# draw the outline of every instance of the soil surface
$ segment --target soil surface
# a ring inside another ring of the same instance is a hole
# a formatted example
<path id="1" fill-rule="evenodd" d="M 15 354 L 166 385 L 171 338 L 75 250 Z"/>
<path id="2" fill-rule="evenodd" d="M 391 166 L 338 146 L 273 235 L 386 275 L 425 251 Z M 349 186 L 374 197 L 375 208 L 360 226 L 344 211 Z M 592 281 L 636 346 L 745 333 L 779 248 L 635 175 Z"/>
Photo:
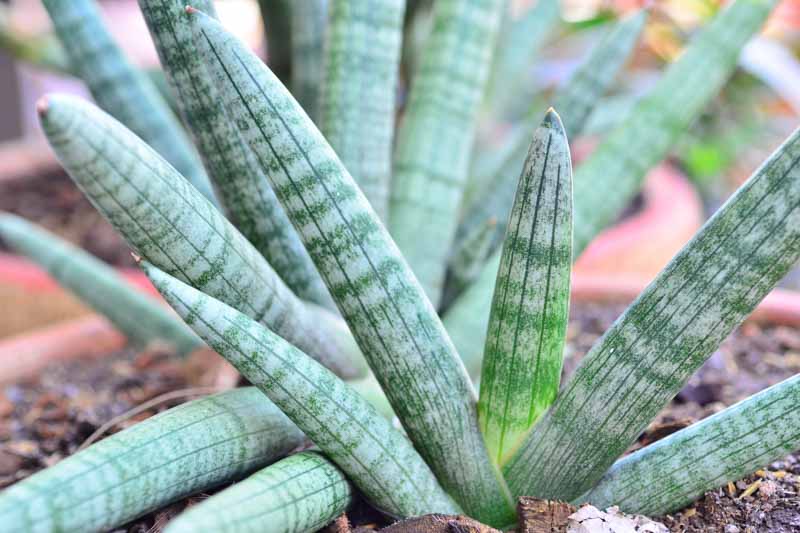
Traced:
<path id="1" fill-rule="evenodd" d="M 0 487 L 9 485 L 73 453 L 103 424 L 154 398 L 176 391 L 186 391 L 108 428 L 107 435 L 183 401 L 198 397 L 198 369 L 157 350 L 139 352 L 127 350 L 104 359 L 55 364 L 35 380 L 0 389 Z M 762 328 L 747 323 L 732 335 L 642 436 L 632 449 L 663 437 L 758 391 L 791 376 L 800 370 L 800 331 L 783 327 Z M 741 533 L 800 531 L 800 453 L 774 463 L 747 478 L 710 492 L 693 505 L 674 515 L 655 517 L 673 531 Z M 573 307 L 568 333 L 568 349 L 565 373 L 571 372 L 585 353 L 623 310 L 621 306 L 578 305 Z M 350 512 L 328 528 L 328 533 L 364 532 L 388 526 L 389 522 L 360 501 Z M 169 518 L 207 495 L 198 495 L 146 516 L 118 530 L 132 532 L 160 531 Z M 391 531 L 396 533 L 419 530 L 419 524 L 406 527 L 396 524 Z"/>
<path id="2" fill-rule="evenodd" d="M 113 228 L 96 210 L 77 188 L 66 174 L 60 172 L 49 176 L 33 177 L 6 182 L 0 182 L 0 211 L 10 212 L 40 225 L 71 242 L 80 246 L 112 265 L 134 267 L 135 263 L 130 254 L 130 250 Z M 0 251 L 8 251 L 1 242 Z"/>

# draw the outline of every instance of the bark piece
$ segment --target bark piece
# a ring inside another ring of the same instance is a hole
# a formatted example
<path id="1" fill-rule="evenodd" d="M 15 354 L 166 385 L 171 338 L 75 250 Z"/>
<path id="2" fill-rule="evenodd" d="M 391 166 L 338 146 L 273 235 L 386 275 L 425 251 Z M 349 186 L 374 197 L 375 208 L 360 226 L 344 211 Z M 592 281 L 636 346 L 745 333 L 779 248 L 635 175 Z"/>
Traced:
<path id="1" fill-rule="evenodd" d="M 576 511 L 577 507 L 565 502 L 528 497 L 520 497 L 518 503 L 518 513 L 520 525 L 520 533 L 543 533 L 566 532 L 568 518 Z"/>

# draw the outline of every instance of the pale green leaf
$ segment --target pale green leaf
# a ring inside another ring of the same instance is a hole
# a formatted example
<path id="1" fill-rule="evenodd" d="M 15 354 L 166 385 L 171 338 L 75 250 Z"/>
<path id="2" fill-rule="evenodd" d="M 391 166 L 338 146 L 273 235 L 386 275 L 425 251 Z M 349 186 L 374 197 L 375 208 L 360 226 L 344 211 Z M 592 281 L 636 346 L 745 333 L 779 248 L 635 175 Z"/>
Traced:
<path id="1" fill-rule="evenodd" d="M 434 306 L 439 303 L 449 251 L 448 247 L 454 236 L 482 99 L 504 0 L 439 0 L 434 5 L 434 25 L 424 50 L 419 71 L 414 78 L 405 112 L 398 129 L 390 203 L 389 229 Z"/>
<path id="2" fill-rule="evenodd" d="M 493 249 L 497 246 L 506 230 L 508 218 L 516 190 L 519 174 L 525 160 L 533 131 L 538 127 L 539 107 L 538 101 L 526 118 L 505 136 L 499 150 L 492 149 L 484 158 L 476 157 L 476 173 L 470 180 L 476 190 L 459 226 L 454 243 L 455 255 L 459 254 L 483 229 L 485 221 L 493 218 L 498 221 L 496 233 L 492 240 Z M 596 43 L 572 76 L 556 93 L 554 106 L 559 112 L 569 139 L 580 135 L 591 112 L 614 81 L 631 54 L 647 19 L 647 10 L 641 10 L 636 14 L 620 21 Z M 478 271 L 485 264 L 481 262 L 471 268 Z"/>
<path id="3" fill-rule="evenodd" d="M 383 417 L 361 396 L 329 371 L 270 331 L 239 312 L 171 277 L 144 262 L 143 269 L 165 298 L 195 331 L 273 401 L 332 460 L 341 468 L 375 506 L 394 516 L 413 516 L 435 512 L 448 514 L 460 512 L 458 507 L 442 489 L 433 474 L 408 440 Z"/>
<path id="4" fill-rule="evenodd" d="M 149 78 L 132 65 L 112 37 L 101 17 L 95 0 L 42 0 L 52 20 L 56 32 L 67 53 L 72 68 L 87 85 L 98 105 L 124 124 L 162 155 L 205 196 L 213 201 L 214 195 L 200 160 L 180 124 Z"/>
<path id="5" fill-rule="evenodd" d="M 326 46 L 325 73 L 320 129 L 382 220 L 387 219 L 396 100 L 405 0 L 332 0 Z"/>
<path id="6" fill-rule="evenodd" d="M 186 25 L 185 0 L 139 0 L 139 4 L 154 41 L 169 82 L 177 96 L 178 105 L 188 125 L 229 219 L 267 260 L 284 282 L 301 298 L 332 308 L 334 304 L 313 263 L 249 148 L 229 119 L 201 57 L 196 53 L 191 30 Z M 201 9 L 214 8 L 210 0 L 194 1 L 195 6 Z"/>
<path id="7" fill-rule="evenodd" d="M 43 229 L 13 215 L 0 213 L 0 236 L 7 245 L 17 252 L 25 255 L 41 266 L 62 285 L 112 322 L 131 341 L 143 346 L 154 341 L 169 343 L 179 354 L 183 355 L 205 345 L 197 335 L 160 303 L 133 287 L 110 267 L 89 254 Z"/>
<path id="8" fill-rule="evenodd" d="M 578 254 L 586 247 L 592 238 L 614 220 L 638 191 L 647 172 L 667 155 L 671 147 L 723 86 L 736 68 L 741 50 L 752 36 L 757 33 L 778 0 L 736 0 L 719 13 L 689 44 L 680 57 L 669 66 L 655 87 L 635 105 L 628 115 L 576 171 L 574 181 L 576 204 L 575 250 Z"/>
<path id="9" fill-rule="evenodd" d="M 210 531 L 221 533 L 257 532 L 262 533 L 310 533 L 317 532 L 344 512 L 353 500 L 353 490 L 342 472 L 319 453 L 308 451 L 295 454 L 263 469 L 246 479 L 190 508 L 168 524 L 163 533 L 196 533 L 202 531 Z"/>
<path id="10" fill-rule="evenodd" d="M 556 401 L 512 460 L 506 465 L 505 472 L 514 493 L 568 500 L 574 499 L 592 487 L 719 345 L 800 258 L 800 133 L 799 129 L 729 200 L 645 290 L 587 354 Z"/>
<path id="11" fill-rule="evenodd" d="M 775 0 L 736 0 L 712 21 L 690 44 L 677 61 L 670 66 L 653 90 L 635 106 L 626 119 L 574 174 L 574 232 L 573 255 L 576 259 L 594 236 L 614 220 L 638 190 L 647 171 L 662 159 L 676 139 L 720 89 L 735 68 L 739 51 L 759 28 L 775 4 Z M 490 259 L 472 286 L 455 302 L 443 319 L 455 344 L 466 361 L 480 360 L 481 354 L 476 352 L 483 344 L 488 318 L 488 308 L 500 260 L 498 252 Z"/>
<path id="12" fill-rule="evenodd" d="M 504 464 L 555 398 L 559 388 L 569 304 L 572 232 L 572 171 L 568 140 L 557 114 L 550 109 L 534 134 L 527 160 L 523 169 L 511 214 L 493 299 L 482 369 L 480 396 L 478 407 L 480 425 L 491 457 L 498 464 Z"/>
<path id="13" fill-rule="evenodd" d="M 345 376 L 361 375 L 365 372 L 354 343 L 342 320 L 325 309 L 297 298 L 256 250 L 216 209 L 154 151 L 115 120 L 97 108 L 77 98 L 66 96 L 50 96 L 40 106 L 40 119 L 44 130 L 58 157 L 72 178 L 91 201 L 140 255 L 168 272 L 240 309 L 249 316 L 275 329 L 277 333 Z"/>
<path id="14" fill-rule="evenodd" d="M 470 514 L 490 523 L 506 525 L 512 521 L 511 509 L 501 478 L 490 462 L 477 425 L 474 390 L 434 310 L 382 224 L 351 177 L 316 128 L 272 73 L 245 47 L 208 17 L 198 13 L 193 18 L 201 51 L 207 57 L 221 87 L 225 87 L 226 106 L 265 168 L 276 192 L 305 243 L 376 376 L 412 441 L 445 487 Z"/>
<path id="15" fill-rule="evenodd" d="M 511 1 L 505 1 L 506 9 L 503 17 L 495 54 L 492 64 L 485 102 L 487 110 L 491 113 L 494 120 L 499 120 L 514 106 L 521 105 L 528 106 L 533 88 L 530 72 L 540 49 L 560 21 L 560 0 L 538 0 L 522 4 Z"/>
<path id="16" fill-rule="evenodd" d="M 673 434 L 618 461 L 600 481 L 598 485 L 580 499 L 599 507 L 618 505 L 625 511 L 653 515 L 667 514 L 688 505 L 708 491 L 737 480 L 800 448 L 800 376 L 795 376 L 685 429 Z"/>
<path id="17" fill-rule="evenodd" d="M 54 533 L 70 531 L 84 533 L 108 531 L 184 497 L 233 481 L 271 462 L 304 442 L 304 436 L 284 414 L 255 388 L 249 387 L 225 392 L 187 403 L 150 418 L 111 436 L 0 492 L 0 522 L 4 533 Z"/>

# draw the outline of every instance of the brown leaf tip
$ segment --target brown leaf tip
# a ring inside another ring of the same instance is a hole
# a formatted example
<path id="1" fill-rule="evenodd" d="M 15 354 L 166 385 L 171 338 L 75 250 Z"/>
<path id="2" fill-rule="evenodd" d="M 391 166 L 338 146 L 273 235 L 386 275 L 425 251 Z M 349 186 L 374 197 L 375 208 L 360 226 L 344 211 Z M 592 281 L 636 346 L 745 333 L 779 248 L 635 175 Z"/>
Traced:
<path id="1" fill-rule="evenodd" d="M 36 106 L 37 113 L 41 116 L 45 116 L 49 108 L 49 100 L 47 96 L 43 96 L 37 101 Z"/>
<path id="2" fill-rule="evenodd" d="M 190 5 L 186 5 L 185 8 L 185 12 L 190 15 L 192 15 L 198 12 L 199 10 L 194 7 Z"/>

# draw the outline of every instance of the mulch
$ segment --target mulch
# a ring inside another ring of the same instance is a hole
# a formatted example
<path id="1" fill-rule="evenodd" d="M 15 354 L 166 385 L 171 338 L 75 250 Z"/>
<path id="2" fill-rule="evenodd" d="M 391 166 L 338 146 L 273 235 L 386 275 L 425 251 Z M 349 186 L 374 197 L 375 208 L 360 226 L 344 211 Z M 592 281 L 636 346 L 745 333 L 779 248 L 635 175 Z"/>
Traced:
<path id="1" fill-rule="evenodd" d="M 128 349 L 104 358 L 54 364 L 35 379 L 0 389 L 0 487 L 7 486 L 74 453 L 97 428 L 143 403 L 173 391 L 188 390 L 186 396 L 161 403 L 110 429 L 108 435 L 193 397 L 190 393 L 197 384 L 197 368 L 186 364 L 164 351 L 154 348 L 143 351 Z M 800 368 L 800 332 L 786 327 L 763 327 L 747 324 L 734 332 L 631 449 L 657 440 L 797 372 Z M 800 454 L 793 454 L 740 481 L 707 493 L 704 498 L 679 513 L 655 518 L 669 527 L 671 531 L 743 533 L 800 531 Z M 573 371 L 579 360 L 622 311 L 622 306 L 583 305 L 573 307 L 568 333 L 568 356 L 564 374 Z M 359 502 L 348 515 L 329 527 L 328 533 L 364 532 L 389 526 L 388 520 L 369 508 L 364 502 Z M 177 503 L 135 521 L 118 530 L 130 532 L 158 531 L 173 516 L 208 495 L 202 494 Z M 472 530 L 463 523 L 449 519 L 425 523 L 424 527 L 449 528 Z M 426 531 L 419 521 L 406 526 L 397 524 L 386 532 Z"/>

